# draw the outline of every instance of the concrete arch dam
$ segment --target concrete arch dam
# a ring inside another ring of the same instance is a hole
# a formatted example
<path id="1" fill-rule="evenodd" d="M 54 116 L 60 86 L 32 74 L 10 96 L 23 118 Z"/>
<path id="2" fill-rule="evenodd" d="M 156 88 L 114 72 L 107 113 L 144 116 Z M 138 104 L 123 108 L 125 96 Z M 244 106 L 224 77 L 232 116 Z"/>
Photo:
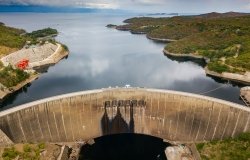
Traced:
<path id="1" fill-rule="evenodd" d="M 218 99 L 192 94 L 180 92 L 164 90 L 137 88 L 116 88 L 114 89 L 105 89 L 79 92 L 50 98 L 15 107 L 0 113 L 1 143 L 6 143 L 7 139 L 15 143 L 26 142 L 70 142 L 82 139 L 86 140 L 98 137 L 104 135 L 119 133 L 140 133 L 154 136 L 173 141 L 180 141 L 182 142 L 221 139 L 228 137 L 233 137 L 241 133 L 250 131 L 250 108 Z"/>

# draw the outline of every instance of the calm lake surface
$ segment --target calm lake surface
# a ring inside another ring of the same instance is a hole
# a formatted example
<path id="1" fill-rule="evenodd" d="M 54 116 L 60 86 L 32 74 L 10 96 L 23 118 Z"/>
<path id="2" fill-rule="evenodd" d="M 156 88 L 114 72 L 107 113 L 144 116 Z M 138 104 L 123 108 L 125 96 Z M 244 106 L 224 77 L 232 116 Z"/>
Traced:
<path id="1" fill-rule="evenodd" d="M 193 62 L 183 62 L 169 59 L 168 57 L 164 56 L 162 51 L 165 44 L 155 42 L 146 38 L 145 35 L 133 35 L 129 32 L 119 31 L 105 27 L 108 23 L 117 24 L 121 24 L 124 19 L 132 17 L 134 15 L 112 15 L 97 13 L 67 14 L 52 13 L 0 13 L 0 21 L 5 23 L 6 25 L 25 29 L 27 32 L 48 27 L 56 28 L 59 32 L 57 40 L 65 44 L 69 47 L 70 53 L 69 57 L 61 61 L 55 66 L 50 67 L 47 73 L 42 74 L 42 76 L 28 87 L 8 98 L 1 106 L 1 110 L 32 101 L 61 94 L 84 90 L 119 86 L 123 86 L 127 84 L 137 87 L 144 87 L 166 89 L 190 92 L 200 94 L 215 89 L 215 91 L 204 94 L 206 95 L 242 104 L 239 98 L 240 88 L 224 82 L 218 81 L 206 76 L 204 69 L 200 66 Z"/>

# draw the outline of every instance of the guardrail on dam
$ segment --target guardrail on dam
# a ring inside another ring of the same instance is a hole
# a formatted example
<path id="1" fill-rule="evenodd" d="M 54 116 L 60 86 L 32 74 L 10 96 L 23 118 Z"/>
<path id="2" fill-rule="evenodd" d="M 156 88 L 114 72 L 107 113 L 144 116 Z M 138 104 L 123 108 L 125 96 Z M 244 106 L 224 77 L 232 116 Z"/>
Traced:
<path id="1" fill-rule="evenodd" d="M 243 106 L 225 101 L 198 95 L 180 92 L 161 90 L 138 88 L 117 88 L 113 89 L 105 89 L 79 92 L 50 98 L 26 104 L 0 112 L 0 119 L 1 139 L 7 139 L 2 141 L 4 144 L 9 139 L 15 143 L 26 142 L 70 142 L 82 139 L 85 140 L 108 134 L 123 133 L 139 133 L 151 135 L 172 141 L 179 141 L 183 142 L 192 141 L 200 141 L 218 139 L 222 139 L 226 137 L 233 137 L 241 133 L 250 131 L 250 109 Z"/>

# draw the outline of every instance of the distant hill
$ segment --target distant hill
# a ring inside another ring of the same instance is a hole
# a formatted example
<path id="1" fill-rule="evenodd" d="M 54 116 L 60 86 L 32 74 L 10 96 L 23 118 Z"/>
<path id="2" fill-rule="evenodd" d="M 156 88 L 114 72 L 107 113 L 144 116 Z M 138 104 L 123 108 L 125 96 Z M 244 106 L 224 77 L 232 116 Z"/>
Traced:
<path id="1" fill-rule="evenodd" d="M 151 16 L 158 16 L 169 15 L 178 16 L 180 14 L 176 13 L 151 13 L 146 15 Z"/>
<path id="2" fill-rule="evenodd" d="M 213 12 L 209 13 L 203 14 L 196 16 L 193 17 L 202 18 L 220 18 L 233 17 L 237 17 L 250 15 L 250 13 L 246 13 L 234 12 L 218 13 L 219 12 Z"/>
<path id="3" fill-rule="evenodd" d="M 226 72 L 244 74 L 250 71 L 250 20 L 250 14 L 248 13 L 229 12 L 225 13 L 219 13 L 214 12 L 205 14 L 188 16 L 160 17 L 161 18 L 143 17 L 137 17 L 128 19 L 124 21 L 126 24 L 114 27 L 119 30 L 126 30 L 136 34 L 136 33 L 140 34 L 145 33 L 149 39 L 166 42 L 170 42 L 165 48 L 165 53 L 182 54 L 185 56 L 185 54 L 205 57 L 210 59 L 207 66 L 209 70 L 219 73 Z"/>

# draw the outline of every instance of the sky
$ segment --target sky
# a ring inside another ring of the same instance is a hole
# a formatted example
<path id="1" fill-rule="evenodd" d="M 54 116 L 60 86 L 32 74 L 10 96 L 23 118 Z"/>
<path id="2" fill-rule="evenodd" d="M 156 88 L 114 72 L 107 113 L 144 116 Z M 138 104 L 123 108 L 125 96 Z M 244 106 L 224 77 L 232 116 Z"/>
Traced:
<path id="1" fill-rule="evenodd" d="M 250 12 L 250 0 L 0 0 L 0 5 L 25 5 L 23 6 L 36 5 L 48 6 L 59 7 L 66 7 L 89 8 L 113 9 L 117 9 L 149 12 L 155 13 L 156 12 L 164 12 L 168 13 L 172 12 L 185 13 L 202 13 L 215 11 L 218 12 L 226 12 L 231 11 L 246 12 Z"/>

